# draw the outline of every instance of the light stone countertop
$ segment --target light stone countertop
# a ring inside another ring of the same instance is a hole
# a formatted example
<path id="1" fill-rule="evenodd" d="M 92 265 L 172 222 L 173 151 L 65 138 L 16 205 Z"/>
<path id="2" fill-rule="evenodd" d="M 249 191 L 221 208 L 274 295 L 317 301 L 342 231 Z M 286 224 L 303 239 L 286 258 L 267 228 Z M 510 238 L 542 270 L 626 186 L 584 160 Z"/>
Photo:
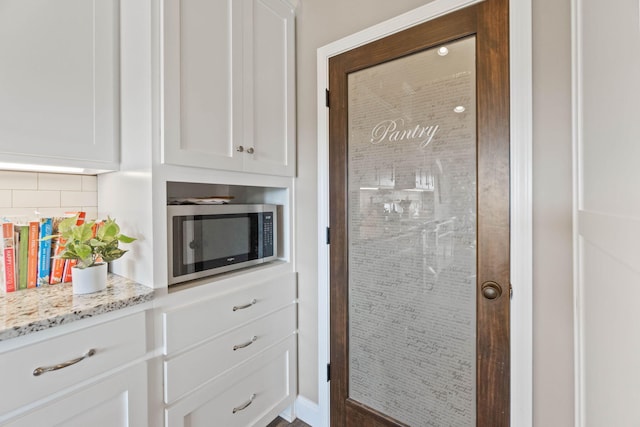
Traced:
<path id="1" fill-rule="evenodd" d="M 153 299 L 154 289 L 144 286 L 125 278 L 109 273 L 107 288 L 102 291 L 90 294 L 78 295 L 73 295 L 71 283 L 53 285 L 32 289 L 27 289 L 0 295 L 0 341 L 9 339 L 90 317 L 143 303 Z"/>

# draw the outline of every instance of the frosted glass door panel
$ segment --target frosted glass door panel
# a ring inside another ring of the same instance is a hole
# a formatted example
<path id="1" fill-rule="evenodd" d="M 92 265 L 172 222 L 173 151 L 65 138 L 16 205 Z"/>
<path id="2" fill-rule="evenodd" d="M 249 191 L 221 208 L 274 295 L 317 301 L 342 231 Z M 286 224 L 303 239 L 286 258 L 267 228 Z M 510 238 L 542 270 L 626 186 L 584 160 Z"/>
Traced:
<path id="1" fill-rule="evenodd" d="M 474 426 L 476 407 L 476 182 L 475 37 L 462 40 L 349 74 L 348 78 L 349 126 L 348 157 L 349 327 L 349 397 L 410 426 Z"/>

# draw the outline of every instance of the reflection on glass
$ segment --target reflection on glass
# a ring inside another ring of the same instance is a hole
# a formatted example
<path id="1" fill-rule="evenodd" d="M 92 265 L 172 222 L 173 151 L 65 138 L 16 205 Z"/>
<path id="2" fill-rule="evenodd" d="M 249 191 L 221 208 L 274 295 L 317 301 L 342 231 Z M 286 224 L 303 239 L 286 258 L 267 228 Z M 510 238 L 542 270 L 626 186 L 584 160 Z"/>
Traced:
<path id="1" fill-rule="evenodd" d="M 348 187 L 349 206 L 349 394 L 351 398 L 411 426 L 475 426 L 475 369 L 476 181 L 475 66 L 475 38 L 468 38 L 446 45 L 449 54 L 442 56 L 436 48 L 350 74 L 348 79 L 349 103 Z"/>

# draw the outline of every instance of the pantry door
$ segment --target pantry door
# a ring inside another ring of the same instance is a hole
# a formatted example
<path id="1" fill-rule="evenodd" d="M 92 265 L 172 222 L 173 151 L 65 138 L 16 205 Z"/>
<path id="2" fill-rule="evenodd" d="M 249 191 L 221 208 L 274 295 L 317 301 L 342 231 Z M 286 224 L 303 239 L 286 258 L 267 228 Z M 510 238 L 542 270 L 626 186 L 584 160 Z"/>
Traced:
<path id="1" fill-rule="evenodd" d="M 508 426 L 510 417 L 509 310 L 510 303 L 509 216 L 509 125 L 508 0 L 487 0 L 343 53 L 329 59 L 330 259 L 330 300 L 331 426 L 345 426 Z"/>

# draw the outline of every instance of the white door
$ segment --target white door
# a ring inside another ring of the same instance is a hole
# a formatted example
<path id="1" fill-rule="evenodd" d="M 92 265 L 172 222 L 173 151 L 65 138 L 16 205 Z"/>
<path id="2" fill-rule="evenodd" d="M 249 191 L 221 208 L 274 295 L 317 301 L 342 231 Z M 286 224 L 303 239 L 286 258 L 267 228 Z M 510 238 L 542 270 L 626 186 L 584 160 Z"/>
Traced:
<path id="1" fill-rule="evenodd" d="M 573 36 L 577 42 L 575 100 L 576 183 L 576 282 L 577 316 L 578 418 L 576 425 L 592 427 L 605 426 L 630 427 L 640 426 L 640 336 L 637 331 L 640 323 L 640 189 L 640 108 L 637 104 L 640 93 L 640 15 L 638 1 L 604 2 L 597 0 L 578 0 L 574 3 L 578 17 Z"/>

